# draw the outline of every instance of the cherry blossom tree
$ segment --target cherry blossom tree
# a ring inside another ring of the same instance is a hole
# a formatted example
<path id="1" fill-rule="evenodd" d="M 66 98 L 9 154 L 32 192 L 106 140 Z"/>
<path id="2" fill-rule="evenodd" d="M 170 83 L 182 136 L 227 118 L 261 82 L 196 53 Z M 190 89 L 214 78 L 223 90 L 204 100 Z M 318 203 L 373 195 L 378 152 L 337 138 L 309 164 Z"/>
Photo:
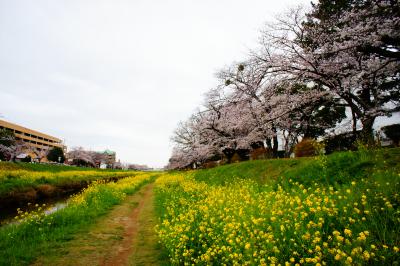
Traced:
<path id="1" fill-rule="evenodd" d="M 360 120 L 363 126 L 363 134 L 365 139 L 372 138 L 372 128 L 375 118 L 382 115 L 388 115 L 399 110 L 399 49 L 398 45 L 400 20 L 399 19 L 399 4 L 395 1 L 364 1 L 352 6 L 347 10 L 331 17 L 326 16 L 322 19 L 312 15 L 318 11 L 309 12 L 307 19 L 302 9 L 294 9 L 285 17 L 279 19 L 277 23 L 268 25 L 263 33 L 263 51 L 256 57 L 268 64 L 270 72 L 283 73 L 303 82 L 314 82 L 320 85 L 334 97 L 340 99 L 342 103 L 350 108 L 353 114 L 353 118 Z"/>
<path id="2" fill-rule="evenodd" d="M 83 147 L 74 147 L 76 148 L 72 148 L 72 150 L 67 153 L 67 156 L 68 160 L 72 162 L 72 164 L 76 164 L 81 165 L 91 166 L 95 167 L 97 165 L 96 164 L 93 158 L 93 152 L 89 151 L 83 149 Z"/>
<path id="3" fill-rule="evenodd" d="M 175 131 L 172 140 L 176 145 L 170 161 L 170 165 L 176 165 L 180 168 L 195 167 L 206 161 L 209 158 L 218 154 L 219 152 L 213 144 L 217 136 L 216 131 L 211 130 L 207 127 L 207 123 L 206 119 L 209 118 L 210 112 L 198 112 L 190 117 L 188 121 L 180 123 L 178 127 Z"/>
<path id="4" fill-rule="evenodd" d="M 346 116 L 345 110 L 350 110 L 354 134 L 357 128 L 357 122 L 361 122 L 363 141 L 372 140 L 372 127 L 377 116 L 389 116 L 400 109 L 400 90 L 399 86 L 400 72 L 400 3 L 392 0 L 345 0 L 335 1 L 321 0 L 308 12 L 301 8 L 293 8 L 273 22 L 266 25 L 261 36 L 261 49 L 252 52 L 248 59 L 224 69 L 217 74 L 220 85 L 210 90 L 206 96 L 203 110 L 198 112 L 187 121 L 179 125 L 172 139 L 176 145 L 170 161 L 170 168 L 183 168 L 193 165 L 200 165 L 211 158 L 222 156 L 229 159 L 235 153 L 261 147 L 270 148 L 276 157 L 279 136 L 285 140 L 281 144 L 288 154 L 296 142 L 303 137 L 316 137 L 325 135 L 329 129 L 335 129 Z"/>
<path id="5" fill-rule="evenodd" d="M 331 127 L 336 123 L 345 117 L 343 108 L 339 108 L 332 106 L 332 97 L 318 86 L 314 84 L 302 84 L 287 75 L 279 73 L 269 73 L 268 64 L 255 58 L 244 64 L 239 64 L 237 72 L 233 71 L 224 71 L 220 72 L 219 77 L 225 81 L 226 86 L 230 92 L 230 97 L 237 101 L 241 101 L 250 103 L 247 112 L 251 113 L 253 119 L 256 120 L 256 131 L 261 134 L 262 142 L 266 142 L 267 147 L 272 149 L 275 156 L 278 146 L 278 133 L 288 136 L 295 130 L 297 135 L 303 135 L 306 137 L 315 137 L 323 134 L 325 129 Z M 329 109 L 330 115 L 326 114 Z"/>
<path id="6" fill-rule="evenodd" d="M 0 159 L 3 160 L 9 160 L 11 157 L 13 147 L 15 144 L 15 138 L 14 133 L 5 129 L 0 129 Z"/>
<path id="7" fill-rule="evenodd" d="M 24 141 L 20 140 L 16 140 L 14 144 L 13 145 L 8 147 L 8 154 L 10 159 L 9 160 L 15 161 L 16 157 L 21 154 L 31 150 L 31 149 Z"/>

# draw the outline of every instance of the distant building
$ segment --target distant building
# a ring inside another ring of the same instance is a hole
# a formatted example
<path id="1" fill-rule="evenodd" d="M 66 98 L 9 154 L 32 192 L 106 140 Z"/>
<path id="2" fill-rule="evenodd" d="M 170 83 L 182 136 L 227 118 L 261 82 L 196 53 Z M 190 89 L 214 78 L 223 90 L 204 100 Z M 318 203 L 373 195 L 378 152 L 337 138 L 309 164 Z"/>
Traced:
<path id="1" fill-rule="evenodd" d="M 16 140 L 20 140 L 24 142 L 27 146 L 31 148 L 31 151 L 27 153 L 34 159 L 35 156 L 31 156 L 32 153 L 36 152 L 36 155 L 41 152 L 56 147 L 61 147 L 65 152 L 66 148 L 61 139 L 52 136 L 41 132 L 37 131 L 15 124 L 5 121 L 0 119 L 0 129 L 6 129 L 11 131 L 14 133 Z"/>
<path id="2" fill-rule="evenodd" d="M 97 152 L 102 155 L 102 159 L 99 165 L 99 167 L 103 167 L 103 169 L 105 164 L 105 168 L 114 168 L 116 164 L 116 152 L 112 151 L 107 149 L 108 150 L 106 150 L 102 152 Z"/>

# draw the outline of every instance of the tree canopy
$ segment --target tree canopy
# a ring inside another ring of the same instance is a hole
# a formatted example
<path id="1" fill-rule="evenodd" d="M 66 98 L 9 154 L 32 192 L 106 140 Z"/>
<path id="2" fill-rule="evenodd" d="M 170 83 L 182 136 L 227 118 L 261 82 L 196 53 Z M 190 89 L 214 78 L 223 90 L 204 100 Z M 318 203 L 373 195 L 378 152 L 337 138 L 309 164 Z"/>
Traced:
<path id="1" fill-rule="evenodd" d="M 55 162 L 64 163 L 65 159 L 65 157 L 63 149 L 59 147 L 52 147 L 54 148 L 50 149 L 47 155 L 47 159 L 50 161 Z"/>

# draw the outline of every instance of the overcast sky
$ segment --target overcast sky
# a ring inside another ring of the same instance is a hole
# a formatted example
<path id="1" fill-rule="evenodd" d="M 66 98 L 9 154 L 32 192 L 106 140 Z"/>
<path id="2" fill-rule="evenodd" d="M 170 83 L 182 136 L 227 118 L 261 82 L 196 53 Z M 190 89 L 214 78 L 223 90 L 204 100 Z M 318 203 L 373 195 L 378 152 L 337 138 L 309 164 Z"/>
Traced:
<path id="1" fill-rule="evenodd" d="M 250 48 L 255 47 L 263 24 L 292 5 L 303 4 L 308 5 L 309 0 L 249 0 L 245 1 L 219 0 L 189 0 L 158 1 L 132 0 L 128 1 L 116 0 L 103 1 L 97 0 L 32 1 L 0 0 L 0 113 L 3 119 L 64 139 L 68 147 L 80 146 L 93 150 L 111 149 L 117 152 L 117 158 L 124 162 L 138 163 L 158 167 L 163 166 L 167 163 L 172 147 L 170 137 L 178 122 L 187 118 L 202 102 L 204 93 L 216 83 L 214 72 L 232 62 L 245 58 Z"/>

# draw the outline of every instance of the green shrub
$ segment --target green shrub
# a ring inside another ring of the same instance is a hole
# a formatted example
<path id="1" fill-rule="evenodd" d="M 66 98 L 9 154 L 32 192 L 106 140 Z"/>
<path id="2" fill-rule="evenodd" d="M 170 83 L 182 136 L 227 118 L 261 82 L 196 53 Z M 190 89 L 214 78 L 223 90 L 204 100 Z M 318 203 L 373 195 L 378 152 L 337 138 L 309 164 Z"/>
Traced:
<path id="1" fill-rule="evenodd" d="M 65 159 L 64 152 L 62 148 L 58 147 L 55 147 L 51 149 L 47 155 L 47 159 L 50 161 L 62 163 L 64 163 Z"/>
<path id="2" fill-rule="evenodd" d="M 396 146 L 399 146 L 400 138 L 400 124 L 394 124 L 390 125 L 383 127 L 382 128 L 383 131 L 388 138 L 394 142 L 392 143 Z"/>

